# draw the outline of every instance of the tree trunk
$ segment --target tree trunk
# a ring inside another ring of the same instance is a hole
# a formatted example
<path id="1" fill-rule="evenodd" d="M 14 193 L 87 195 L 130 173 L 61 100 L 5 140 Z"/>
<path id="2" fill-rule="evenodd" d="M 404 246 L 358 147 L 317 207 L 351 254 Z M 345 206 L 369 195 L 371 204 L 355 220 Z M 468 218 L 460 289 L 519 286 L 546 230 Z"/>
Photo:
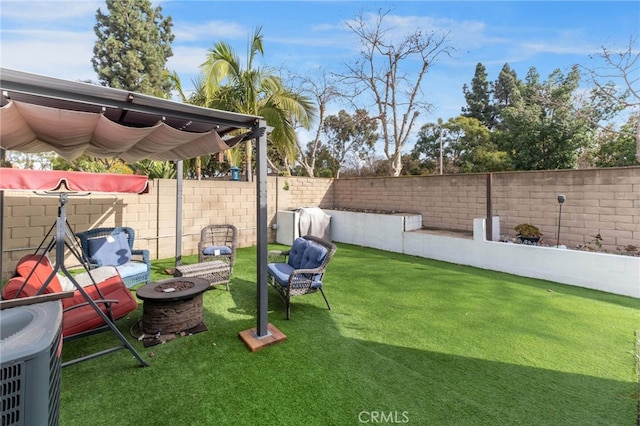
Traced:
<path id="1" fill-rule="evenodd" d="M 252 140 L 247 140 L 246 143 L 246 164 L 245 162 L 246 178 L 247 182 L 252 182 Z"/>
<path id="2" fill-rule="evenodd" d="M 401 156 L 399 152 L 398 155 L 394 156 L 392 163 L 392 176 L 396 177 L 400 176 L 402 169 L 402 167 Z"/>

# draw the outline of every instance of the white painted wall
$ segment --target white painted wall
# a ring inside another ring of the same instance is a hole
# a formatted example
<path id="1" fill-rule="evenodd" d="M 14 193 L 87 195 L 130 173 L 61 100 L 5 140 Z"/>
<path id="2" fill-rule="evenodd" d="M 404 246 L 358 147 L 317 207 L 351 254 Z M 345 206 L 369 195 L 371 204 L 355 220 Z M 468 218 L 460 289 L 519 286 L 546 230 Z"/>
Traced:
<path id="1" fill-rule="evenodd" d="M 421 215 L 405 214 L 379 214 L 333 210 L 325 210 L 331 217 L 331 237 L 333 241 L 366 246 L 394 252 L 403 252 L 403 240 L 402 236 L 405 231 L 420 229 L 422 225 Z"/>

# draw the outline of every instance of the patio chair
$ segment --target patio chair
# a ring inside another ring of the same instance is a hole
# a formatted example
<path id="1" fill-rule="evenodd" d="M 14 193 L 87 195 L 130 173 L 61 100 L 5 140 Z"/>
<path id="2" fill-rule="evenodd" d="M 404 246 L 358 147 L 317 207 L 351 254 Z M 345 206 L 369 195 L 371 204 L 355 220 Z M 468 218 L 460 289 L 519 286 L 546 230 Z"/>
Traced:
<path id="1" fill-rule="evenodd" d="M 308 235 L 296 239 L 290 250 L 282 251 L 272 250 L 268 252 L 268 283 L 278 291 L 286 304 L 286 320 L 290 319 L 290 306 L 292 297 L 315 293 L 319 291 L 322 295 L 329 310 L 331 307 L 323 290 L 323 280 L 326 269 L 337 248 L 333 243 L 313 236 Z"/>
<path id="2" fill-rule="evenodd" d="M 139 283 L 148 283 L 150 279 L 151 263 L 148 249 L 134 249 L 135 231 L 129 227 L 113 227 L 109 228 L 98 228 L 76 233 L 79 238 L 83 257 L 89 263 L 90 269 L 102 266 L 115 266 L 126 285 L 129 289 Z"/>
<path id="3" fill-rule="evenodd" d="M 215 260 L 220 260 L 230 265 L 231 274 L 235 261 L 238 233 L 237 229 L 234 225 L 226 224 L 214 224 L 203 227 L 200 238 L 198 245 L 199 262 L 203 262 Z"/>
<path id="4" fill-rule="evenodd" d="M 198 263 L 189 265 L 180 265 L 175 268 L 174 277 L 197 277 L 206 279 L 212 287 L 221 284 L 225 284 L 227 290 L 229 290 L 229 281 L 233 272 L 233 268 L 235 261 L 238 231 L 235 226 L 227 224 L 205 226 L 201 231 L 201 236 L 198 245 Z"/>

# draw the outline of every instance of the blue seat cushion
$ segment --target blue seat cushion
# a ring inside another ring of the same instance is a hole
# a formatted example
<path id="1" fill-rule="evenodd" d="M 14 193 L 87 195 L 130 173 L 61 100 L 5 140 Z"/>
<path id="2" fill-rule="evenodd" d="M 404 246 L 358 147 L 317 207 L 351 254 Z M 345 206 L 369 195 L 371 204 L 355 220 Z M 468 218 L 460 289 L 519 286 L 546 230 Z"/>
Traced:
<path id="1" fill-rule="evenodd" d="M 308 241 L 303 238 L 296 238 L 293 243 L 289 253 L 287 263 L 295 269 L 300 269 L 301 262 L 306 249 L 309 245 Z"/>
<path id="2" fill-rule="evenodd" d="M 101 266 L 117 266 L 125 264 L 131 260 L 131 251 L 129 246 L 127 237 L 125 233 L 118 233 L 116 234 L 88 240 L 88 250 L 90 258 L 100 261 Z"/>
<path id="3" fill-rule="evenodd" d="M 147 265 L 143 262 L 132 261 L 125 264 L 117 266 L 116 267 L 121 277 L 124 278 L 130 277 L 135 275 L 142 274 L 147 272 Z"/>
<path id="4" fill-rule="evenodd" d="M 226 246 L 208 246 L 203 249 L 203 254 L 206 255 L 216 255 L 214 256 L 223 255 L 229 255 L 232 253 L 232 249 L 230 247 Z"/>
<path id="5" fill-rule="evenodd" d="M 311 269 L 318 268 L 323 263 L 324 259 L 327 254 L 327 249 L 322 246 L 314 244 L 308 244 L 301 261 L 299 269 Z"/>
<path id="6" fill-rule="evenodd" d="M 279 284 L 283 286 L 288 286 L 288 282 L 290 274 L 296 269 L 287 263 L 269 263 L 267 267 L 269 274 L 274 277 Z"/>
<path id="7" fill-rule="evenodd" d="M 278 284 L 286 288 L 289 284 L 289 279 L 290 275 L 295 269 L 286 263 L 270 263 L 267 267 L 269 275 L 273 276 Z M 321 275 L 316 275 L 312 283 L 311 288 L 318 289 L 322 287 L 322 282 L 320 281 Z"/>

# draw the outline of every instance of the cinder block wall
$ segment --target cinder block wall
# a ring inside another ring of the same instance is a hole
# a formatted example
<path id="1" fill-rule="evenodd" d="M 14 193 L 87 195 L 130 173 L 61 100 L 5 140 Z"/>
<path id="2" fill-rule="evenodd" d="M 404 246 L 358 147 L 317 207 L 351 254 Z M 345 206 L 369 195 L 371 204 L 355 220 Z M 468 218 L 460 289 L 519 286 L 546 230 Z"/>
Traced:
<path id="1" fill-rule="evenodd" d="M 571 247 L 593 242 L 597 234 L 601 235 L 603 248 L 610 251 L 630 245 L 640 246 L 640 167 L 600 169 L 493 173 L 491 186 L 493 215 L 501 217 L 501 231 L 503 235 L 515 236 L 514 226 L 522 222 L 532 223 L 540 228 L 548 242 L 554 244 L 557 240 L 559 209 L 556 195 L 563 194 L 567 198 L 562 207 L 560 234 L 561 243 Z M 373 209 L 402 211 L 422 214 L 424 227 L 442 229 L 472 231 L 473 218 L 487 217 L 487 174 L 458 175 L 389 178 L 349 179 L 337 179 L 333 185 L 334 208 Z"/>
<path id="2" fill-rule="evenodd" d="M 492 178 L 493 214 L 501 218 L 503 234 L 516 235 L 512 228 L 518 223 L 529 222 L 541 228 L 545 238 L 552 243 L 556 241 L 559 207 L 556 196 L 563 193 L 567 198 L 562 211 L 560 241 L 570 247 L 593 241 L 595 234 L 601 234 L 603 248 L 612 251 L 627 245 L 640 246 L 640 167 L 626 168 L 508 173 L 493 173 Z M 431 228 L 472 231 L 473 219 L 486 216 L 487 174 L 467 174 L 463 175 L 351 179 L 331 179 L 296 177 L 269 177 L 267 185 L 268 225 L 274 225 L 277 211 L 313 206 L 365 210 L 399 211 L 422 214 L 424 227 Z M 136 248 L 148 248 L 153 259 L 175 256 L 176 214 L 176 180 L 151 180 L 149 193 L 140 195 L 92 194 L 88 196 L 71 196 L 66 206 L 69 225 L 74 232 L 98 227 L 129 226 L 136 230 Z M 182 255 L 195 254 L 201 228 L 207 224 L 232 223 L 239 228 L 239 243 L 240 247 L 255 245 L 257 238 L 256 220 L 257 214 L 255 183 L 209 180 L 183 182 Z M 58 197 L 35 195 L 31 192 L 7 191 L 4 196 L 3 233 L 3 278 L 8 278 L 23 255 L 34 251 L 55 222 L 59 206 Z M 269 229 L 269 240 L 275 242 L 275 231 Z"/>

